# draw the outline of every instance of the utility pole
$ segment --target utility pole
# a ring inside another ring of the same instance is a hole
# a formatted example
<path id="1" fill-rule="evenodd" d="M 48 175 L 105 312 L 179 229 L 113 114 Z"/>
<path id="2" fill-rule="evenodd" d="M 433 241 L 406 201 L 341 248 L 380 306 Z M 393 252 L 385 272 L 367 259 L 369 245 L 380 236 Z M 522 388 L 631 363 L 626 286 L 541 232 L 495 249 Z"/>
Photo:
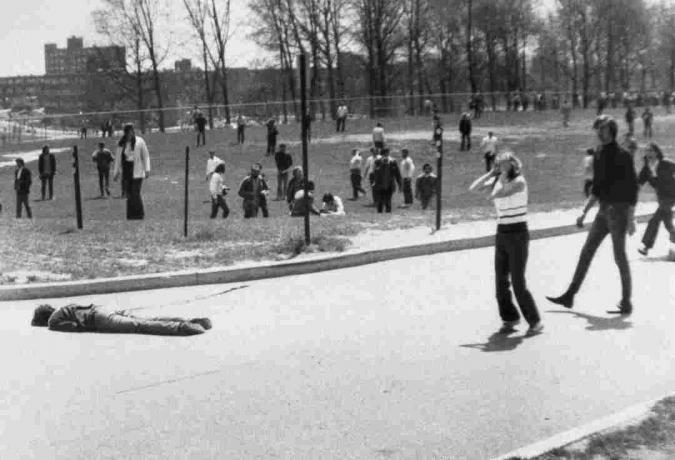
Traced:
<path id="1" fill-rule="evenodd" d="M 300 86 L 301 96 L 301 130 L 302 152 L 302 160 L 304 176 L 303 186 L 304 192 L 303 199 L 308 203 L 308 192 L 307 188 L 309 180 L 308 161 L 308 131 L 310 120 L 307 113 L 307 77 L 306 56 L 304 52 L 299 55 Z M 310 219 L 309 206 L 306 206 L 304 218 L 304 224 L 305 244 L 310 245 Z"/>
<path id="2" fill-rule="evenodd" d="M 436 231 L 440 230 L 441 224 L 441 205 L 442 201 L 441 198 L 442 186 L 441 188 L 443 169 L 442 171 L 443 153 L 443 130 L 440 118 L 437 113 L 434 116 L 434 132 L 433 136 L 437 151 L 437 160 L 436 205 Z"/>
<path id="3" fill-rule="evenodd" d="M 78 229 L 83 229 L 83 219 L 82 212 L 81 193 L 80 184 L 79 165 L 78 150 L 78 146 L 74 146 L 73 149 L 74 184 L 77 226 Z"/>

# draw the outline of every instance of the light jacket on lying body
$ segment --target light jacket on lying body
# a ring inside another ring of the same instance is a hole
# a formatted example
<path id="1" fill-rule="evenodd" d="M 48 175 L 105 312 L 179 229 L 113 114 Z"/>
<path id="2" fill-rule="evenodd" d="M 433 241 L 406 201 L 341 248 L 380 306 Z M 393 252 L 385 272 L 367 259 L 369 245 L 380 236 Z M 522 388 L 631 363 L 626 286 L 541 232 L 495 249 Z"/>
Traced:
<path id="1" fill-rule="evenodd" d="M 122 153 L 124 149 L 124 155 L 128 158 L 132 158 L 134 163 L 133 178 L 136 179 L 144 179 L 147 173 L 151 172 L 149 153 L 145 141 L 141 138 L 137 136 L 136 138 L 135 148 L 131 151 L 131 144 L 127 143 L 125 147 L 118 147 L 117 150 L 114 163 L 113 175 L 116 176 L 120 174 L 122 170 L 122 161 L 127 161 L 122 158 Z"/>

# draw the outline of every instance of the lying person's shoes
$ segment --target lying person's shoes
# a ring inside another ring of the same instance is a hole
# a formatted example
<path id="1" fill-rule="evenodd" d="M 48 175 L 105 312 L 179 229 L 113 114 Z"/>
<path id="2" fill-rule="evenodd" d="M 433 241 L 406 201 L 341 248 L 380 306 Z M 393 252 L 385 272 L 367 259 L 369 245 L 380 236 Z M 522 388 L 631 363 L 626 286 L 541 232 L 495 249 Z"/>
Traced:
<path id="1" fill-rule="evenodd" d="M 210 319 L 208 318 L 194 318 L 189 321 L 189 322 L 201 325 L 205 330 L 208 330 L 212 328 L 212 323 Z"/>

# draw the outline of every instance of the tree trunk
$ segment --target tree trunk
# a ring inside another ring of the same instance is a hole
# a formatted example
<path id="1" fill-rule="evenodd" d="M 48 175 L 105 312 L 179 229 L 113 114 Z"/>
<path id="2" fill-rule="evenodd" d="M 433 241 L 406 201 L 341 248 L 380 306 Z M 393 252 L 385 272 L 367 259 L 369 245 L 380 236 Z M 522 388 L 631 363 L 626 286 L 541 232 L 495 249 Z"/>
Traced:
<path id="1" fill-rule="evenodd" d="M 154 51 L 150 55 L 152 64 L 153 74 L 154 88 L 157 100 L 158 116 L 159 129 L 163 134 L 165 131 L 164 117 L 163 104 L 163 100 L 161 88 L 161 84 L 159 71 L 157 61 L 154 55 Z"/>
<path id="2" fill-rule="evenodd" d="M 467 0 L 467 15 L 466 38 L 466 47 L 468 70 L 469 80 L 471 92 L 474 93 L 477 91 L 477 87 L 475 75 L 473 51 L 472 34 L 472 20 L 473 0 Z"/>

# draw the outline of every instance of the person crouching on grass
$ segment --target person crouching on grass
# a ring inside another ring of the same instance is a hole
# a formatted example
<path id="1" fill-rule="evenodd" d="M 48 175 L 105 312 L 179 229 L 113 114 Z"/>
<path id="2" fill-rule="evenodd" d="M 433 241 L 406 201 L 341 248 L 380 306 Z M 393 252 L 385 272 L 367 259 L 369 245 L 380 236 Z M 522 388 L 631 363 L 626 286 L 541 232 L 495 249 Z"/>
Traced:
<path id="1" fill-rule="evenodd" d="M 210 218 L 213 219 L 217 217 L 218 210 L 222 208 L 222 217 L 226 219 L 229 215 L 229 209 L 225 201 L 225 196 L 230 189 L 224 183 L 225 166 L 224 163 L 220 163 L 215 169 L 211 176 L 209 189 L 211 194 L 211 213 Z"/>
<path id="2" fill-rule="evenodd" d="M 321 211 L 320 209 L 321 214 L 332 216 L 344 216 L 345 212 L 343 203 L 340 197 L 329 192 L 324 194 L 322 199 L 323 205 Z"/>
<path id="3" fill-rule="evenodd" d="M 528 336 L 540 333 L 543 329 L 539 313 L 534 300 L 526 285 L 525 275 L 529 246 L 529 233 L 527 225 L 528 190 L 527 183 L 521 172 L 522 165 L 512 152 L 505 152 L 498 155 L 493 169 L 473 182 L 470 187 L 470 191 L 491 190 L 490 197 L 494 202 L 497 212 L 497 230 L 495 248 L 495 268 L 496 296 L 503 325 L 501 332 L 511 332 L 520 321 L 520 315 L 512 300 L 510 285 L 512 283 L 515 296 L 523 316 L 529 325 Z"/>

